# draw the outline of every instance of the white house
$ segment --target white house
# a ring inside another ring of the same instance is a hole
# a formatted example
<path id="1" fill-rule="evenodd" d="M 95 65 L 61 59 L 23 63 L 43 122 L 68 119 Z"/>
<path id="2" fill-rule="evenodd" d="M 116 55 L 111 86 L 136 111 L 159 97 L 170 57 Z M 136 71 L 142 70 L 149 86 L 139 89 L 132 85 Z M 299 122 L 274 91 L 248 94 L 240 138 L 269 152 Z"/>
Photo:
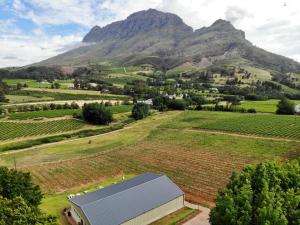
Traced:
<path id="1" fill-rule="evenodd" d="M 153 100 L 152 99 L 149 99 L 145 100 L 139 100 L 136 102 L 140 103 L 144 103 L 144 104 L 152 106 L 153 104 Z"/>

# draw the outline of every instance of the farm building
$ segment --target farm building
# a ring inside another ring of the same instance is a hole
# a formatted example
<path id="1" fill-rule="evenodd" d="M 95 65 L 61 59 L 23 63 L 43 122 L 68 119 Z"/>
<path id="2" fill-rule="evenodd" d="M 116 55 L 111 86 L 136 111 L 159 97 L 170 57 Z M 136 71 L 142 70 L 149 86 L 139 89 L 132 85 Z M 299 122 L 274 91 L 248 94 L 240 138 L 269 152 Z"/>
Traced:
<path id="1" fill-rule="evenodd" d="M 80 196 L 75 197 L 70 199 L 71 209 L 70 211 L 73 218 L 78 224 L 85 225 L 146 225 L 182 208 L 184 205 L 184 194 L 166 175 L 151 174 L 150 173 L 141 175 L 129 180 Z"/>
<path id="2" fill-rule="evenodd" d="M 300 114 L 300 104 L 299 104 L 295 106 L 295 112 L 298 114 Z"/>

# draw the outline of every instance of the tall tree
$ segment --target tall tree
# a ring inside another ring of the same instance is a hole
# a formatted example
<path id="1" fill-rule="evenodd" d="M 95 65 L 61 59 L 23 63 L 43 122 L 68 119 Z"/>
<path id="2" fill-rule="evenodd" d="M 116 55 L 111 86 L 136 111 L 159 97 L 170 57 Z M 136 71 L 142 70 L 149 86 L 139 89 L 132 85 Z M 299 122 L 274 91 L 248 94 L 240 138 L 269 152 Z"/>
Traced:
<path id="1" fill-rule="evenodd" d="M 211 225 L 293 225 L 300 224 L 300 160 L 296 160 L 284 163 L 269 162 L 247 167 L 238 175 L 234 172 L 225 190 L 219 193 L 216 199 L 216 207 L 211 212 L 210 219 Z"/>

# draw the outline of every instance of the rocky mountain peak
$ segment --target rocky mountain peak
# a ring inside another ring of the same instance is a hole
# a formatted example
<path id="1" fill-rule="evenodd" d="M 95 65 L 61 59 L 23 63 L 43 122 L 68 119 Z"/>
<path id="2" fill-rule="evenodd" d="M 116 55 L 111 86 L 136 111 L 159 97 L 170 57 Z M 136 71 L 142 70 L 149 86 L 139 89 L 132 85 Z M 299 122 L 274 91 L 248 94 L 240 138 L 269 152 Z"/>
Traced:
<path id="1" fill-rule="evenodd" d="M 122 40 L 130 38 L 140 33 L 148 32 L 156 29 L 160 29 L 168 27 L 173 27 L 184 32 L 192 32 L 192 28 L 185 24 L 181 18 L 175 14 L 162 12 L 154 9 L 150 9 L 134 13 L 127 17 L 125 20 L 112 23 L 102 28 L 96 26 L 84 37 L 83 42 L 98 42 L 109 39 Z"/>

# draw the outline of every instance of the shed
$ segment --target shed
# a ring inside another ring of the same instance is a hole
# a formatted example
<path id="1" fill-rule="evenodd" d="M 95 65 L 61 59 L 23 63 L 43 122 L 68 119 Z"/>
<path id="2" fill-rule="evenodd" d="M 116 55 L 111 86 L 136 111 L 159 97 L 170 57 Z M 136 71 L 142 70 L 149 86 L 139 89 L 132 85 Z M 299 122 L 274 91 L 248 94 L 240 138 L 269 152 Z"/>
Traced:
<path id="1" fill-rule="evenodd" d="M 92 192 L 76 197 L 70 199 L 71 207 L 70 211 L 73 218 L 78 224 L 87 225 L 147 225 L 169 214 L 178 210 L 184 206 L 184 193 L 167 176 L 157 174 L 147 173 L 126 181 Z"/>

